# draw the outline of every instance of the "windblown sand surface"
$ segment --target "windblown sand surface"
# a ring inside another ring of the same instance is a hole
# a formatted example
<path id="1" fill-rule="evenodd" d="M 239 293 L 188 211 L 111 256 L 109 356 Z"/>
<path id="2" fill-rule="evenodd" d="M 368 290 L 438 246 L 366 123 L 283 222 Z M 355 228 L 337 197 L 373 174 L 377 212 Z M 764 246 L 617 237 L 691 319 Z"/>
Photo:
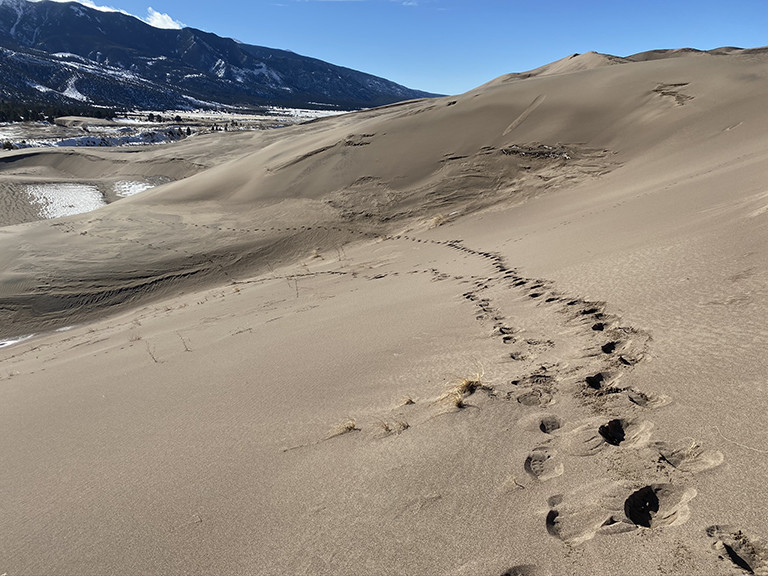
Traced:
<path id="1" fill-rule="evenodd" d="M 0 574 L 428 574 L 537 576 L 571 574 L 767 574 L 768 360 L 768 52 L 724 49 L 712 53 L 656 52 L 625 59 L 585 53 L 524 75 L 505 76 L 462 96 L 401 104 L 269 132 L 205 136 L 150 150 L 9 152 L 0 157 L 1 178 L 7 186 L 79 182 L 97 186 L 160 177 L 176 181 L 77 216 L 0 228 L 0 340 L 39 335 L 0 350 L 0 462 Z M 3 196 L 4 211 L 19 204 Z"/>

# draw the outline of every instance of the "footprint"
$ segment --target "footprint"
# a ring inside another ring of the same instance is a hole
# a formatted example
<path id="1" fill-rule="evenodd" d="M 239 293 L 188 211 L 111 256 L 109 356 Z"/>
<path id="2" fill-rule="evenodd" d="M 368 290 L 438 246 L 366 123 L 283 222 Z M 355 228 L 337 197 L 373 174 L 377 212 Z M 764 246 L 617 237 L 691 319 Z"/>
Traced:
<path id="1" fill-rule="evenodd" d="M 583 316 L 587 316 L 601 314 L 602 312 L 602 308 L 592 306 L 582 309 L 580 313 Z"/>
<path id="2" fill-rule="evenodd" d="M 659 452 L 659 461 L 668 464 L 674 468 L 684 472 L 697 473 L 719 466 L 725 458 L 721 452 L 714 450 L 704 450 L 699 444 L 694 441 L 680 442 L 674 445 L 662 442 L 653 443 L 652 447 Z"/>
<path id="3" fill-rule="evenodd" d="M 540 420 L 539 428 L 543 433 L 547 434 L 551 434 L 555 431 L 561 428 L 563 422 L 557 416 L 551 415 L 544 415 Z"/>
<path id="4" fill-rule="evenodd" d="M 616 341 L 611 341 L 601 346 L 602 353 L 609 355 L 614 353 L 621 344 L 620 342 Z"/>
<path id="5" fill-rule="evenodd" d="M 556 380 L 554 376 L 547 374 L 547 367 L 543 366 L 541 368 L 523 378 L 511 381 L 513 385 L 522 387 L 529 386 L 539 386 L 550 387 L 555 384 Z"/>
<path id="6" fill-rule="evenodd" d="M 569 454 L 581 457 L 586 457 L 595 455 L 606 447 L 606 441 L 600 433 L 596 423 L 591 422 L 586 424 L 581 425 L 562 436 L 562 449 Z"/>
<path id="7" fill-rule="evenodd" d="M 625 429 L 625 423 L 619 419 L 614 419 L 603 425 L 598 430 L 599 434 L 603 437 L 606 442 L 611 445 L 618 446 L 625 441 L 626 436 Z"/>
<path id="8" fill-rule="evenodd" d="M 611 374 L 604 372 L 599 372 L 585 378 L 585 382 L 590 389 L 596 390 L 600 390 L 607 387 L 609 383 Z"/>
<path id="9" fill-rule="evenodd" d="M 520 419 L 519 424 L 524 430 L 531 432 L 540 432 L 549 436 L 557 434 L 559 430 L 563 427 L 563 422 L 561 418 L 549 412 L 534 412 Z"/>
<path id="10" fill-rule="evenodd" d="M 697 491 L 691 488 L 687 489 L 670 484 L 654 484 L 642 487 L 629 495 L 625 501 L 624 510 L 627 519 L 637 526 L 648 528 L 656 528 L 662 526 L 680 525 L 689 519 L 690 513 L 688 502 L 696 496 Z"/>
<path id="11" fill-rule="evenodd" d="M 764 575 L 768 574 L 768 550 L 761 541 L 751 539 L 740 530 L 730 526 L 723 526 L 715 525 L 706 529 L 707 536 L 716 539 L 712 546 L 722 557 L 727 559 L 748 574 L 759 574 Z"/>
<path id="12" fill-rule="evenodd" d="M 632 388 L 627 388 L 625 391 L 630 402 L 641 407 L 650 409 L 657 408 L 670 404 L 671 400 L 667 395 L 656 395 L 639 391 L 639 390 Z"/>
<path id="13" fill-rule="evenodd" d="M 607 480 L 601 480 L 578 489 L 566 495 L 553 496 L 549 500 L 550 509 L 545 520 L 545 525 L 549 534 L 570 545 L 576 545 L 591 539 L 598 534 L 610 535 L 634 530 L 638 527 L 627 519 L 622 509 L 622 502 L 626 494 L 626 488 L 619 483 Z"/>
<path id="14" fill-rule="evenodd" d="M 543 571 L 535 565 L 526 564 L 524 565 L 516 565 L 503 572 L 500 576 L 548 576 L 549 572 Z"/>
<path id="15" fill-rule="evenodd" d="M 558 463 L 553 460 L 558 453 L 547 446 L 540 446 L 533 449 L 525 461 L 524 466 L 525 471 L 535 478 L 540 481 L 546 481 L 556 477 L 561 476 L 564 472 L 564 467 L 562 463 Z"/>
<path id="16" fill-rule="evenodd" d="M 596 418 L 592 418 L 572 429 L 564 432 L 559 430 L 557 434 L 560 449 L 571 455 L 582 457 L 593 456 L 611 446 L 626 448 L 635 448 L 647 445 L 650 439 L 653 426 L 651 422 L 628 419 L 613 419 L 606 422 Z"/>
<path id="17" fill-rule="evenodd" d="M 556 496 L 549 499 L 550 509 L 545 519 L 546 528 L 549 534 L 571 545 L 579 544 L 592 538 L 597 534 L 611 535 L 631 531 L 642 527 L 651 529 L 682 524 L 690 517 L 689 503 L 696 495 L 696 490 L 679 487 L 669 484 L 648 485 L 627 495 L 627 488 L 620 483 L 603 480 L 584 487 L 565 496 Z"/>
<path id="18" fill-rule="evenodd" d="M 548 513 L 545 522 L 547 530 L 550 535 L 558 538 L 563 539 L 562 532 L 563 532 L 561 524 L 562 522 L 561 518 L 561 513 L 555 509 L 551 509 Z"/>
<path id="19" fill-rule="evenodd" d="M 546 406 L 552 403 L 552 394 L 545 390 L 541 389 L 535 389 L 528 391 L 521 394 L 516 397 L 516 401 L 521 404 L 527 406 Z"/>
<path id="20" fill-rule="evenodd" d="M 619 418 L 611 420 L 599 427 L 597 431 L 607 444 L 626 447 L 629 446 L 635 447 L 646 444 L 650 440 L 653 423 Z"/>
<path id="21" fill-rule="evenodd" d="M 594 398 L 617 394 L 625 392 L 625 389 L 617 386 L 617 383 L 622 376 L 622 372 L 611 370 L 605 370 L 585 377 L 582 381 L 584 385 L 581 392 L 581 396 Z M 639 402 L 643 400 L 638 397 Z"/>

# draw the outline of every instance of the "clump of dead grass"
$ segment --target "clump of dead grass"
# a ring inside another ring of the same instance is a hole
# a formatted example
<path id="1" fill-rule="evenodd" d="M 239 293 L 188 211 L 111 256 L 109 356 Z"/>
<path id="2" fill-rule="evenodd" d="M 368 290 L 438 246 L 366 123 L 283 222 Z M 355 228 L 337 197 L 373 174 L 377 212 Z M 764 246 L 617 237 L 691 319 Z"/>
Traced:
<path id="1" fill-rule="evenodd" d="M 398 420 L 391 422 L 382 420 L 378 422 L 378 423 L 383 433 L 383 435 L 387 436 L 393 434 L 398 434 L 410 428 L 410 424 L 404 420 Z"/>
<path id="2" fill-rule="evenodd" d="M 399 406 L 401 407 L 413 405 L 415 404 L 415 400 L 410 396 L 405 396 L 402 400 Z"/>
<path id="3" fill-rule="evenodd" d="M 483 382 L 484 370 L 482 369 L 473 376 L 462 378 L 443 395 L 440 399 L 446 401 L 458 409 L 462 409 L 467 407 L 466 399 L 479 390 L 488 392 L 492 392 L 493 388 Z"/>
<path id="4" fill-rule="evenodd" d="M 457 210 L 448 214 L 439 213 L 433 217 L 428 221 L 428 228 L 433 229 L 442 226 L 453 221 L 459 213 Z"/>
<path id="5" fill-rule="evenodd" d="M 449 217 L 441 213 L 436 215 L 430 220 L 429 225 L 430 228 L 436 228 L 442 226 L 450 221 Z"/>
<path id="6" fill-rule="evenodd" d="M 332 429 L 327 437 L 328 438 L 332 438 L 346 434 L 355 431 L 359 431 L 361 430 L 357 425 L 354 419 L 351 418 L 344 421 Z"/>

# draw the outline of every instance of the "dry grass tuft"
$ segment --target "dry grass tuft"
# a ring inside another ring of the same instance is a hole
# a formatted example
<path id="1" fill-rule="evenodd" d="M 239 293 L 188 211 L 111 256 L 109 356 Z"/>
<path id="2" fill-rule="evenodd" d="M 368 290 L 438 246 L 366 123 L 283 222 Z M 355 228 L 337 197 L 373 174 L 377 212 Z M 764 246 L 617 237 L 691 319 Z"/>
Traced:
<path id="1" fill-rule="evenodd" d="M 431 228 L 436 228 L 441 226 L 445 224 L 450 221 L 449 217 L 443 214 L 438 214 L 431 219 L 429 226 Z"/>
<path id="2" fill-rule="evenodd" d="M 409 396 L 405 396 L 407 397 L 404 397 L 400 404 L 400 407 L 413 405 L 415 404 L 415 400 L 411 397 Z"/>
<path id="3" fill-rule="evenodd" d="M 442 396 L 440 400 L 446 400 L 456 408 L 461 409 L 467 407 L 466 398 L 472 395 L 479 390 L 492 392 L 493 388 L 483 383 L 482 380 L 484 373 L 483 369 L 472 377 L 459 379 L 461 380 Z"/>
<path id="4" fill-rule="evenodd" d="M 482 375 L 483 374 L 478 374 L 471 378 L 462 378 L 455 389 L 463 395 L 468 396 L 473 394 L 480 389 L 490 389 L 481 382 Z"/>
<path id="5" fill-rule="evenodd" d="M 701 445 L 697 442 L 691 438 L 689 446 L 684 450 L 685 459 L 692 460 L 701 452 Z"/>
<path id="6" fill-rule="evenodd" d="M 350 418 L 332 429 L 327 438 L 331 438 L 339 436 L 355 431 L 360 431 L 360 428 L 357 427 L 355 420 Z"/>
<path id="7" fill-rule="evenodd" d="M 385 436 L 393 434 L 398 434 L 410 428 L 410 426 L 407 421 L 402 420 L 398 420 L 393 422 L 379 421 L 378 423 L 382 430 Z"/>
<path id="8" fill-rule="evenodd" d="M 466 407 L 465 398 L 464 394 L 457 389 L 452 389 L 442 397 L 450 402 L 454 407 L 458 409 L 462 409 Z"/>
<path id="9" fill-rule="evenodd" d="M 447 215 L 442 213 L 436 215 L 428 221 L 428 228 L 433 229 L 439 227 L 448 223 L 454 220 L 459 213 L 458 211 L 454 211 Z"/>

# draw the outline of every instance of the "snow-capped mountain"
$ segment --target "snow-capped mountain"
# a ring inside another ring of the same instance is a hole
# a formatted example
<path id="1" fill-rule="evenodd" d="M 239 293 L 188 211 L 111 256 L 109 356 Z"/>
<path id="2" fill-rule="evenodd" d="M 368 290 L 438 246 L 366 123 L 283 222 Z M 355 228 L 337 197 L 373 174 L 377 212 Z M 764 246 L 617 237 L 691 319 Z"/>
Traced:
<path id="1" fill-rule="evenodd" d="M 347 109 L 373 106 L 430 95 L 381 78 L 286 51 L 244 44 L 193 28 L 159 29 L 127 14 L 96 10 L 80 4 L 46 1 L 0 0 L 0 99 L 15 101 L 69 104 L 79 102 L 102 106 L 153 109 L 193 108 L 217 105 L 242 106 L 276 105 L 302 107 L 327 106 Z"/>

